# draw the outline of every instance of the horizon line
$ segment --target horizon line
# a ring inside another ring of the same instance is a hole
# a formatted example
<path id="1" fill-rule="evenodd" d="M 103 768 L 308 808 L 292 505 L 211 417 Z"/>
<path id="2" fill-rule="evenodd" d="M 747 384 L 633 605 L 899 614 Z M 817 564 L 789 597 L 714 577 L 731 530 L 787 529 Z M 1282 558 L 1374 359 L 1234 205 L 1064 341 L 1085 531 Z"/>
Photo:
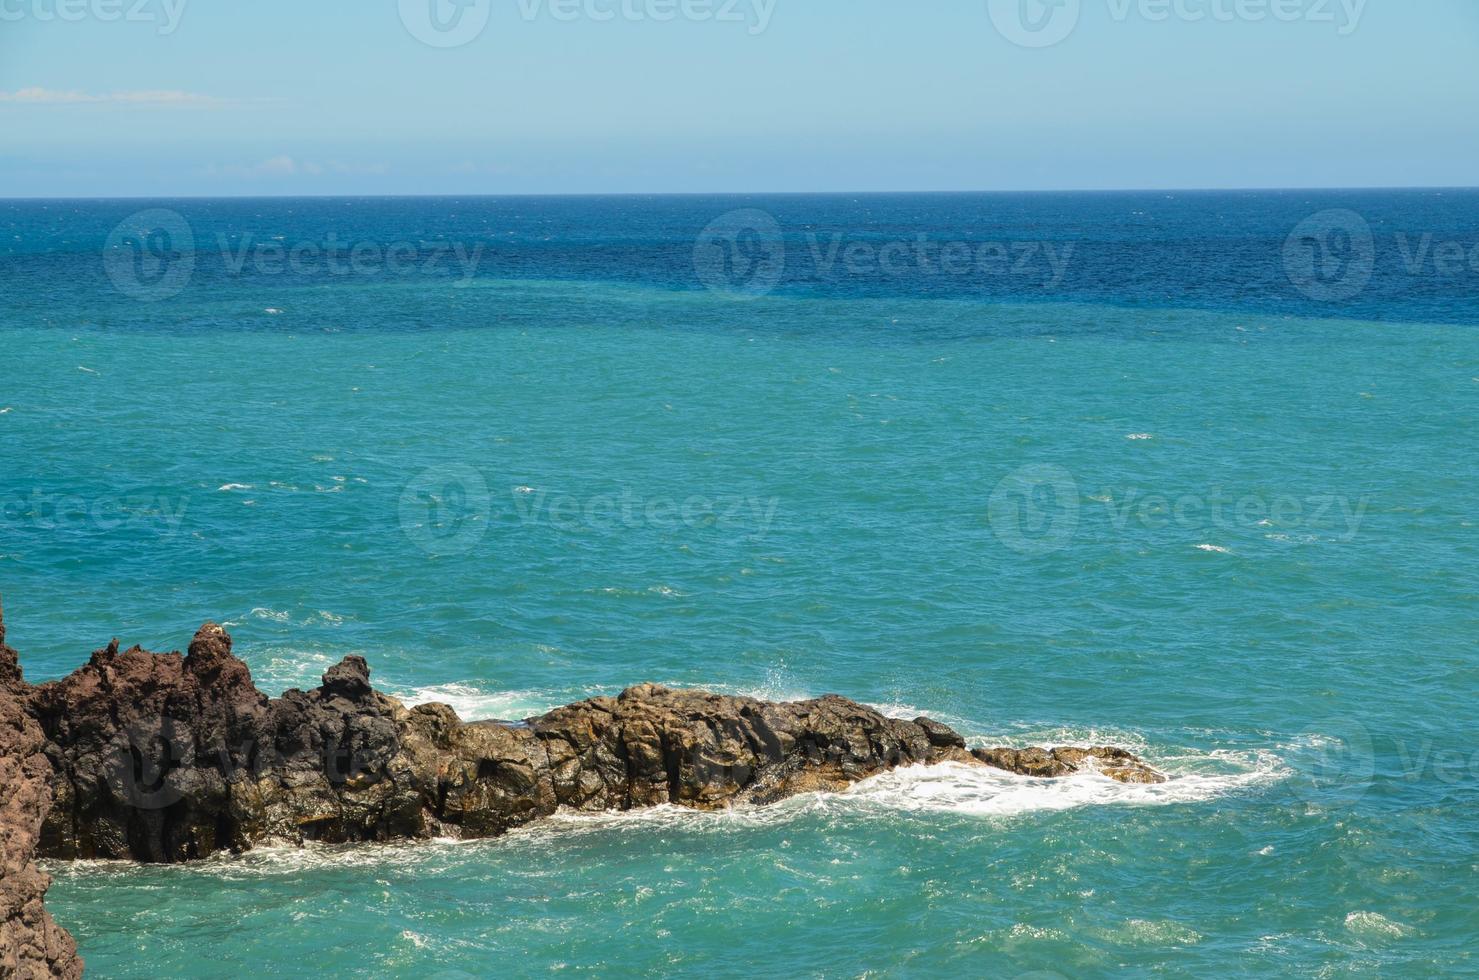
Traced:
<path id="1" fill-rule="evenodd" d="M 738 190 L 686 191 L 469 192 L 427 193 L 286 193 L 264 194 L 242 193 L 159 195 L 153 194 L 91 195 L 34 195 L 0 196 L 0 201 L 98 201 L 163 200 L 224 200 L 380 199 L 551 198 L 645 197 L 651 198 L 722 197 L 848 196 L 998 195 L 1197 193 L 1264 193 L 1410 191 L 1479 191 L 1479 185 L 1434 185 L 1337 185 L 1277 186 L 1074 188 L 1011 189 L 887 190 L 797 190 L 775 191 Z"/>

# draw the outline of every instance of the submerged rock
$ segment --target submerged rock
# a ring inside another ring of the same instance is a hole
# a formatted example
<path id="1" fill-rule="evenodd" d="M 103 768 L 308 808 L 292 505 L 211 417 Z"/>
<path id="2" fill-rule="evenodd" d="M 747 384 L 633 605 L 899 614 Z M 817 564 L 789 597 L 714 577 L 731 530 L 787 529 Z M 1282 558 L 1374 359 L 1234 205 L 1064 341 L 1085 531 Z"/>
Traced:
<path id="1" fill-rule="evenodd" d="M 257 690 L 221 626 L 205 624 L 182 656 L 107 646 L 70 677 L 27 690 L 27 707 L 43 733 L 54 798 L 38 842 L 44 856 L 175 862 L 246 849 L 262 841 L 381 841 L 438 836 L 468 838 L 496 836 L 565 808 L 583 811 L 621 810 L 667 804 L 705 810 L 775 801 L 802 792 L 837 790 L 900 766 L 950 762 L 997 767 L 1032 776 L 1059 776 L 1089 768 L 1123 781 L 1158 781 L 1164 777 L 1119 749 L 968 749 L 960 734 L 931 719 L 898 720 L 836 695 L 788 704 L 646 685 L 559 708 L 521 723 L 464 722 L 445 704 L 410 707 L 373 690 L 366 661 L 352 656 L 325 672 L 321 686 L 272 699 Z"/>
<path id="2" fill-rule="evenodd" d="M 1055 778 L 1082 771 L 1095 771 L 1123 783 L 1160 783 L 1166 781 L 1164 776 L 1124 749 L 1109 747 L 1093 747 L 1087 748 L 1066 747 L 1047 750 L 1041 748 L 1015 749 L 1006 748 L 976 749 L 971 754 L 978 760 L 990 766 L 1022 775 Z"/>

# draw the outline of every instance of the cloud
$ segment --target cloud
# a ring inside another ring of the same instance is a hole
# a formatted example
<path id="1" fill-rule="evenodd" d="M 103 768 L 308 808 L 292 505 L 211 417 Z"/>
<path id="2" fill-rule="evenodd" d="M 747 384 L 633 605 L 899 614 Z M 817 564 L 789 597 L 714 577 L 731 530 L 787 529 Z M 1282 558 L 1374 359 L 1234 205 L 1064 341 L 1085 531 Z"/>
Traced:
<path id="1" fill-rule="evenodd" d="M 475 163 L 471 161 L 461 161 L 446 168 L 445 173 L 459 176 L 472 175 L 512 176 L 520 173 L 516 168 L 504 165 L 484 165 Z"/>
<path id="2" fill-rule="evenodd" d="M 233 164 L 209 167 L 206 172 L 213 176 L 226 176 L 242 178 L 277 178 L 301 175 L 314 176 L 332 175 L 341 176 L 385 175 L 389 169 L 383 164 L 348 164 L 336 161 L 321 162 L 311 161 L 299 161 L 288 155 L 279 155 L 251 165 Z"/>
<path id="3" fill-rule="evenodd" d="M 177 90 L 149 90 L 119 91 L 97 94 L 78 91 L 64 91 L 48 89 L 41 87 L 27 87 L 12 92 L 0 91 L 0 103 L 38 105 L 124 104 L 131 105 L 174 106 L 203 106 L 219 104 L 220 100 L 204 95 Z"/>

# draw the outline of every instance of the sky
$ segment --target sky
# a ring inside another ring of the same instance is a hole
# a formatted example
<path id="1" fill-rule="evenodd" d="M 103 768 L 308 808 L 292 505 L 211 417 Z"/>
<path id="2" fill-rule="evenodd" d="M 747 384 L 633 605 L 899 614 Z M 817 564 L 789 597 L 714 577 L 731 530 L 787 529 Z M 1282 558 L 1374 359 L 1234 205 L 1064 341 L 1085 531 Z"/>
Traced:
<path id="1" fill-rule="evenodd" d="M 1479 3 L 1469 0 L 228 0 L 0 0 L 0 197 L 1113 189 L 1479 185 Z"/>

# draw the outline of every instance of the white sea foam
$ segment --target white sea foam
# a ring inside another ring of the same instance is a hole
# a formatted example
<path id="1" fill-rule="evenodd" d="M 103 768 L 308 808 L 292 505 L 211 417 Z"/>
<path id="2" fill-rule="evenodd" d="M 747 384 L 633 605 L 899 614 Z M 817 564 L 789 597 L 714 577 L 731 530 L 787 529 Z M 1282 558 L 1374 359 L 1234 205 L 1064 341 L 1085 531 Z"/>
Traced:
<path id="1" fill-rule="evenodd" d="M 567 842 L 570 838 L 659 831 L 712 835 L 838 819 L 887 819 L 900 813 L 949 815 L 958 818 L 996 820 L 1096 806 L 1147 807 L 1204 802 L 1284 777 L 1288 771 L 1272 753 L 1244 755 L 1214 752 L 1195 756 L 1194 769 L 1238 767 L 1215 775 L 1173 766 L 1169 783 L 1155 785 L 1125 785 L 1090 772 L 1052 780 L 1024 777 L 985 767 L 955 764 L 903 768 L 856 784 L 841 793 L 805 793 L 768 806 L 740 806 L 716 812 L 703 812 L 672 805 L 618 812 L 586 813 L 564 810 L 493 840 L 437 840 L 373 845 L 340 845 L 267 843 L 241 856 L 220 853 L 200 863 L 171 866 L 143 866 L 121 861 L 60 862 L 47 867 L 62 877 L 180 874 L 214 874 L 229 879 L 294 876 L 317 869 L 437 868 L 463 859 L 459 855 L 476 848 L 542 848 Z M 1168 923 L 1129 921 L 1121 940 L 1193 943 L 1201 937 Z M 1347 929 L 1370 937 L 1393 938 L 1409 934 L 1410 928 L 1371 912 L 1353 912 L 1346 918 Z M 521 692 L 505 692 L 512 703 Z"/>
<path id="2" fill-rule="evenodd" d="M 1133 945 L 1163 947 L 1182 945 L 1193 945 L 1202 941 L 1202 935 L 1195 930 L 1183 924 L 1168 920 L 1128 919 L 1118 933 L 1110 938 L 1124 945 Z"/>
<path id="3" fill-rule="evenodd" d="M 810 813 L 936 812 L 989 817 L 1001 817 L 1102 805 L 1151 806 L 1200 802 L 1280 780 L 1292 771 L 1273 751 L 1191 750 L 1153 746 L 1138 733 L 1090 728 L 1037 729 L 1005 737 L 967 734 L 968 744 L 1010 746 L 1087 744 L 1119 746 L 1139 754 L 1171 777 L 1163 784 L 1123 784 L 1090 770 L 1058 779 L 1029 778 L 987 767 L 958 764 L 904 768 L 865 780 L 838 794 L 805 794 L 769 807 L 742 807 L 716 814 L 700 813 L 677 806 L 617 813 L 556 815 L 555 825 L 597 830 L 611 825 L 646 824 L 700 826 L 713 821 L 746 824 L 793 820 Z M 614 693 L 597 689 L 582 691 L 486 691 L 470 685 L 448 684 L 414 689 L 399 695 L 409 704 L 438 702 L 450 704 L 464 720 L 530 718 L 579 698 Z M 798 690 L 788 677 L 778 673 L 763 687 L 704 686 L 719 693 L 777 701 L 801 701 L 813 696 Z M 987 730 L 978 723 L 906 703 L 873 705 L 888 717 L 909 720 L 926 714 L 969 734 Z"/>
<path id="4" fill-rule="evenodd" d="M 500 720 L 519 720 L 544 714 L 555 708 L 593 695 L 589 694 L 573 697 L 567 692 L 511 690 L 489 692 L 467 684 L 452 683 L 401 690 L 393 693 L 410 707 L 434 702 L 450 705 L 463 721 Z"/>
<path id="5" fill-rule="evenodd" d="M 907 767 L 864 780 L 839 793 L 803 794 L 766 807 L 743 806 L 713 814 L 672 806 L 603 814 L 561 813 L 538 825 L 552 833 L 599 832 L 612 827 L 653 824 L 698 830 L 779 823 L 820 815 L 826 817 L 899 813 L 942 813 L 969 817 L 1000 818 L 1097 806 L 1139 807 L 1199 803 L 1284 779 L 1292 772 L 1280 754 L 1272 750 L 1179 749 L 1153 743 L 1137 732 L 1089 727 L 994 726 L 902 702 L 873 705 L 888 718 L 911 719 L 924 715 L 943 721 L 964 734 L 971 745 L 1114 745 L 1136 753 L 1171 777 L 1163 784 L 1124 784 L 1091 770 L 1056 779 L 1026 777 L 983 766 L 959 764 Z M 387 690 L 407 704 L 446 703 L 465 721 L 531 718 L 583 698 L 617 693 L 607 689 L 490 690 L 465 682 Z M 342 655 L 283 648 L 266 650 L 251 660 L 258 685 L 275 694 L 289 687 L 312 687 Z M 803 701 L 815 696 L 799 689 L 787 672 L 777 670 L 760 686 L 701 685 L 718 693 L 777 701 Z M 291 618 L 287 612 L 257 608 L 251 616 L 281 622 Z M 322 611 L 316 616 L 333 623 L 338 617 Z M 1010 727 L 1009 736 L 986 734 Z"/>
<path id="6" fill-rule="evenodd" d="M 251 485 L 238 483 L 227 483 L 219 487 L 217 491 L 228 492 L 240 490 L 250 490 L 255 488 Z"/>
<path id="7" fill-rule="evenodd" d="M 289 688 L 308 689 L 317 688 L 321 683 L 323 673 L 341 660 L 342 656 L 290 648 L 267 649 L 249 659 L 249 664 L 254 682 L 259 689 L 272 696 L 277 696 Z M 261 612 L 272 613 L 270 609 Z"/>
<path id="8" fill-rule="evenodd" d="M 944 812 L 980 816 L 1006 817 L 1037 812 L 1059 811 L 1099 805 L 1152 806 L 1206 801 L 1271 779 L 1276 768 L 1271 765 L 1223 775 L 1182 773 L 1161 784 L 1124 784 L 1092 771 L 1055 779 L 1024 777 L 987 767 L 953 764 L 900 769 L 857 784 L 839 796 L 845 801 L 876 809 L 917 812 Z"/>
<path id="9" fill-rule="evenodd" d="M 1195 546 L 1198 550 L 1215 553 L 1224 554 L 1231 554 L 1230 549 L 1220 546 L 1208 543 L 1203 543 Z"/>
<path id="10" fill-rule="evenodd" d="M 645 809 L 591 814 L 565 811 L 515 832 L 518 838 L 658 829 L 701 833 L 784 825 L 800 821 L 852 816 L 885 818 L 899 813 L 946 814 L 969 818 L 1002 819 L 1095 806 L 1147 807 L 1204 802 L 1280 778 L 1285 771 L 1276 760 L 1264 756 L 1240 771 L 1214 775 L 1175 772 L 1166 784 L 1124 784 L 1095 773 L 1081 773 L 1057 779 L 1028 778 L 982 766 L 951 764 L 902 768 L 858 783 L 839 793 L 807 793 L 767 806 L 742 806 L 716 812 L 701 812 L 670 805 Z"/>
<path id="11" fill-rule="evenodd" d="M 1384 938 L 1401 938 L 1414 932 L 1412 927 L 1392 920 L 1378 913 L 1370 911 L 1353 911 L 1345 917 L 1345 926 L 1351 932 L 1369 937 Z"/>

